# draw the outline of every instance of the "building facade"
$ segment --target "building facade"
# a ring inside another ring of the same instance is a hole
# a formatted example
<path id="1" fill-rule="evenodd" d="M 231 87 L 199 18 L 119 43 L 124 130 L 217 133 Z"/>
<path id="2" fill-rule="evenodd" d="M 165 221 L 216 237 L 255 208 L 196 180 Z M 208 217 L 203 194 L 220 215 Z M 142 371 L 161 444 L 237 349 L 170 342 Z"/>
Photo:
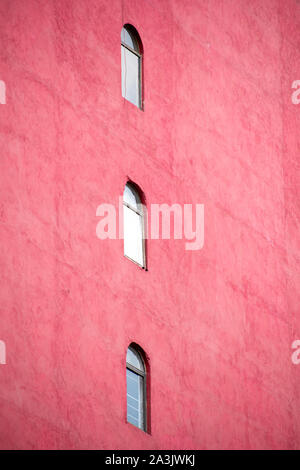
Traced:
<path id="1" fill-rule="evenodd" d="M 1 101 L 0 216 L 0 337 L 7 358 L 0 366 L 0 448 L 35 449 L 284 449 L 300 447 L 300 364 L 292 360 L 292 343 L 300 338 L 300 167 L 299 163 L 300 115 L 296 83 L 299 79 L 300 5 L 296 0 L 88 0 L 3 0 L 0 5 L 1 79 L 5 84 L 6 102 Z M 147 209 L 153 204 L 204 204 L 204 246 L 197 250 L 185 250 L 185 239 L 148 239 L 145 243 L 146 270 L 124 256 L 123 239 L 97 238 L 97 209 L 102 203 L 117 206 L 128 181 L 138 186 Z M 146 422 L 144 431 L 127 420 L 126 355 L 131 344 L 141 349 L 146 373 Z M 122 26 L 131 24 L 139 35 L 141 93 L 135 106 L 127 99 L 122 83 L 121 42 Z"/>

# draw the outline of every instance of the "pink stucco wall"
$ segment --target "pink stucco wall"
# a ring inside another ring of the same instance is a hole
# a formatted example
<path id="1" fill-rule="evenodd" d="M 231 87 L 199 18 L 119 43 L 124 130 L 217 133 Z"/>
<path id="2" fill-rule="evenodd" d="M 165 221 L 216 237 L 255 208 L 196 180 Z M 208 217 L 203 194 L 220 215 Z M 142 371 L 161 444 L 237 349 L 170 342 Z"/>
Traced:
<path id="1" fill-rule="evenodd" d="M 8 364 L 0 366 L 0 448 L 200 449 L 217 448 L 300 448 L 300 367 L 291 362 L 291 343 L 300 337 L 300 168 L 299 164 L 300 106 L 292 103 L 292 82 L 300 78 L 300 3 L 292 0 L 47 0 L 2 0 L 0 4 L 0 77 L 7 85 L 6 105 L 0 105 L 0 278 L 0 339 L 6 342 Z M 96 236 L 96 207 L 103 202 L 116 204 L 129 177 L 143 189 L 147 203 L 203 203 L 205 207 L 205 248 L 196 252 L 184 250 L 185 240 L 148 240 L 148 269 L 147 273 L 123 257 L 122 240 L 100 241 Z M 141 345 L 149 357 L 151 381 L 151 435 L 147 434 L 126 423 L 125 353 L 131 340 Z M 132 23 L 139 31 L 144 46 L 144 113 L 121 98 L 120 53 L 120 31 L 123 23 Z"/>

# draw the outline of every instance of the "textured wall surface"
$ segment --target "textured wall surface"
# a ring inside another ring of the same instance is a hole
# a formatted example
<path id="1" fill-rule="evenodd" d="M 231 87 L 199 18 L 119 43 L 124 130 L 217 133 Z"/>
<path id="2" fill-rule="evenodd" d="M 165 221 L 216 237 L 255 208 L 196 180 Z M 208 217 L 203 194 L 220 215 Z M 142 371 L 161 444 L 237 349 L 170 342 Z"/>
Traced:
<path id="1" fill-rule="evenodd" d="M 193 449 L 300 448 L 300 367 L 291 362 L 291 343 L 300 337 L 300 166 L 299 162 L 300 106 L 292 103 L 292 82 L 300 78 L 300 3 L 293 0 L 29 0 L 2 0 L 0 4 L 0 79 L 6 83 L 6 105 L 0 105 L 0 339 L 6 342 L 7 365 L 0 365 L 0 448 Z M 148 240 L 148 272 L 124 258 L 122 240 L 99 240 L 96 236 L 96 207 L 103 202 L 117 204 L 129 177 L 143 189 L 147 203 L 203 203 L 205 207 L 205 243 L 202 251 L 185 251 L 185 240 Z M 126 390 L 125 359 L 127 347 L 133 341 L 141 345 L 149 356 L 151 399 L 151 434 L 147 434 L 126 423 Z M 140 33 L 144 49 L 144 112 L 121 98 L 120 33 L 123 23 L 132 23 Z"/>

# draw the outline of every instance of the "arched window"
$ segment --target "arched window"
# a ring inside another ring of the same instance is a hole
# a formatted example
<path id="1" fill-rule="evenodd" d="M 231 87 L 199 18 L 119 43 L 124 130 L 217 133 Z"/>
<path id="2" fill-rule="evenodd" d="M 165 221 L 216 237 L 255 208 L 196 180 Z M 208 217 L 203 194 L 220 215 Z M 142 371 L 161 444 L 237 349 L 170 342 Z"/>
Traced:
<path id="1" fill-rule="evenodd" d="M 145 258 L 144 228 L 144 214 L 140 196 L 135 186 L 131 183 L 127 183 L 125 187 L 123 198 L 123 211 L 124 243 L 124 255 L 128 258 L 136 263 L 144 269 L 146 265 Z"/>
<path id="2" fill-rule="evenodd" d="M 146 370 L 144 361 L 141 354 L 138 350 L 138 348 L 131 344 L 127 350 L 126 363 L 127 394 L 127 421 L 139 428 L 147 432 L 146 413 Z"/>
<path id="3" fill-rule="evenodd" d="M 142 52 L 141 41 L 137 32 L 133 26 L 127 24 L 123 26 L 121 33 L 121 56 L 122 78 L 122 96 L 129 101 L 138 107 L 142 109 L 142 94 L 141 85 L 142 69 L 141 71 L 142 63 Z"/>

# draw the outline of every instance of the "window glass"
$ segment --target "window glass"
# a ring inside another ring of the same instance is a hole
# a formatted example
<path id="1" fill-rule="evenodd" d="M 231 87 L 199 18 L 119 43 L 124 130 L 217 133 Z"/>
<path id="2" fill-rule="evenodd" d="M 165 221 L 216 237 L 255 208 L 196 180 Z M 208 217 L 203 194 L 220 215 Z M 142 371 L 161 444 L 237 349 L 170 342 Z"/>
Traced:
<path id="1" fill-rule="evenodd" d="M 129 347 L 127 351 L 126 362 L 131 365 L 142 371 L 144 371 L 144 365 L 142 360 L 139 354 L 135 351 Z"/>
<path id="2" fill-rule="evenodd" d="M 126 372 L 127 378 L 127 421 L 139 428 L 143 429 L 144 425 L 143 400 L 144 400 L 143 393 L 143 382 L 144 378 L 136 373 L 127 368 Z"/>
<path id="3" fill-rule="evenodd" d="M 128 204 L 129 206 L 137 211 L 141 210 L 140 209 L 139 204 L 140 204 L 140 200 L 139 196 L 137 192 L 130 184 L 131 183 L 127 183 L 125 187 L 124 194 L 124 202 Z"/>
<path id="4" fill-rule="evenodd" d="M 137 51 L 137 53 L 139 49 L 138 48 L 137 41 L 135 40 L 133 35 L 124 27 L 123 26 L 121 33 L 121 42 L 125 44 L 129 47 Z"/>
<path id="5" fill-rule="evenodd" d="M 132 103 L 138 107 L 140 106 L 140 82 L 139 63 L 140 59 L 137 55 L 130 51 L 125 47 L 121 45 L 121 57 L 122 79 L 122 96 Z"/>
<path id="6" fill-rule="evenodd" d="M 142 266 L 144 265 L 143 252 L 143 217 L 135 212 L 131 209 L 124 205 L 123 208 L 123 212 L 124 244 L 124 254 Z"/>
<path id="7" fill-rule="evenodd" d="M 144 363 L 141 355 L 132 345 L 127 349 L 126 362 L 126 372 L 127 394 L 127 421 L 141 429 L 146 430 L 146 420 L 145 416 L 146 404 L 146 374 Z"/>

